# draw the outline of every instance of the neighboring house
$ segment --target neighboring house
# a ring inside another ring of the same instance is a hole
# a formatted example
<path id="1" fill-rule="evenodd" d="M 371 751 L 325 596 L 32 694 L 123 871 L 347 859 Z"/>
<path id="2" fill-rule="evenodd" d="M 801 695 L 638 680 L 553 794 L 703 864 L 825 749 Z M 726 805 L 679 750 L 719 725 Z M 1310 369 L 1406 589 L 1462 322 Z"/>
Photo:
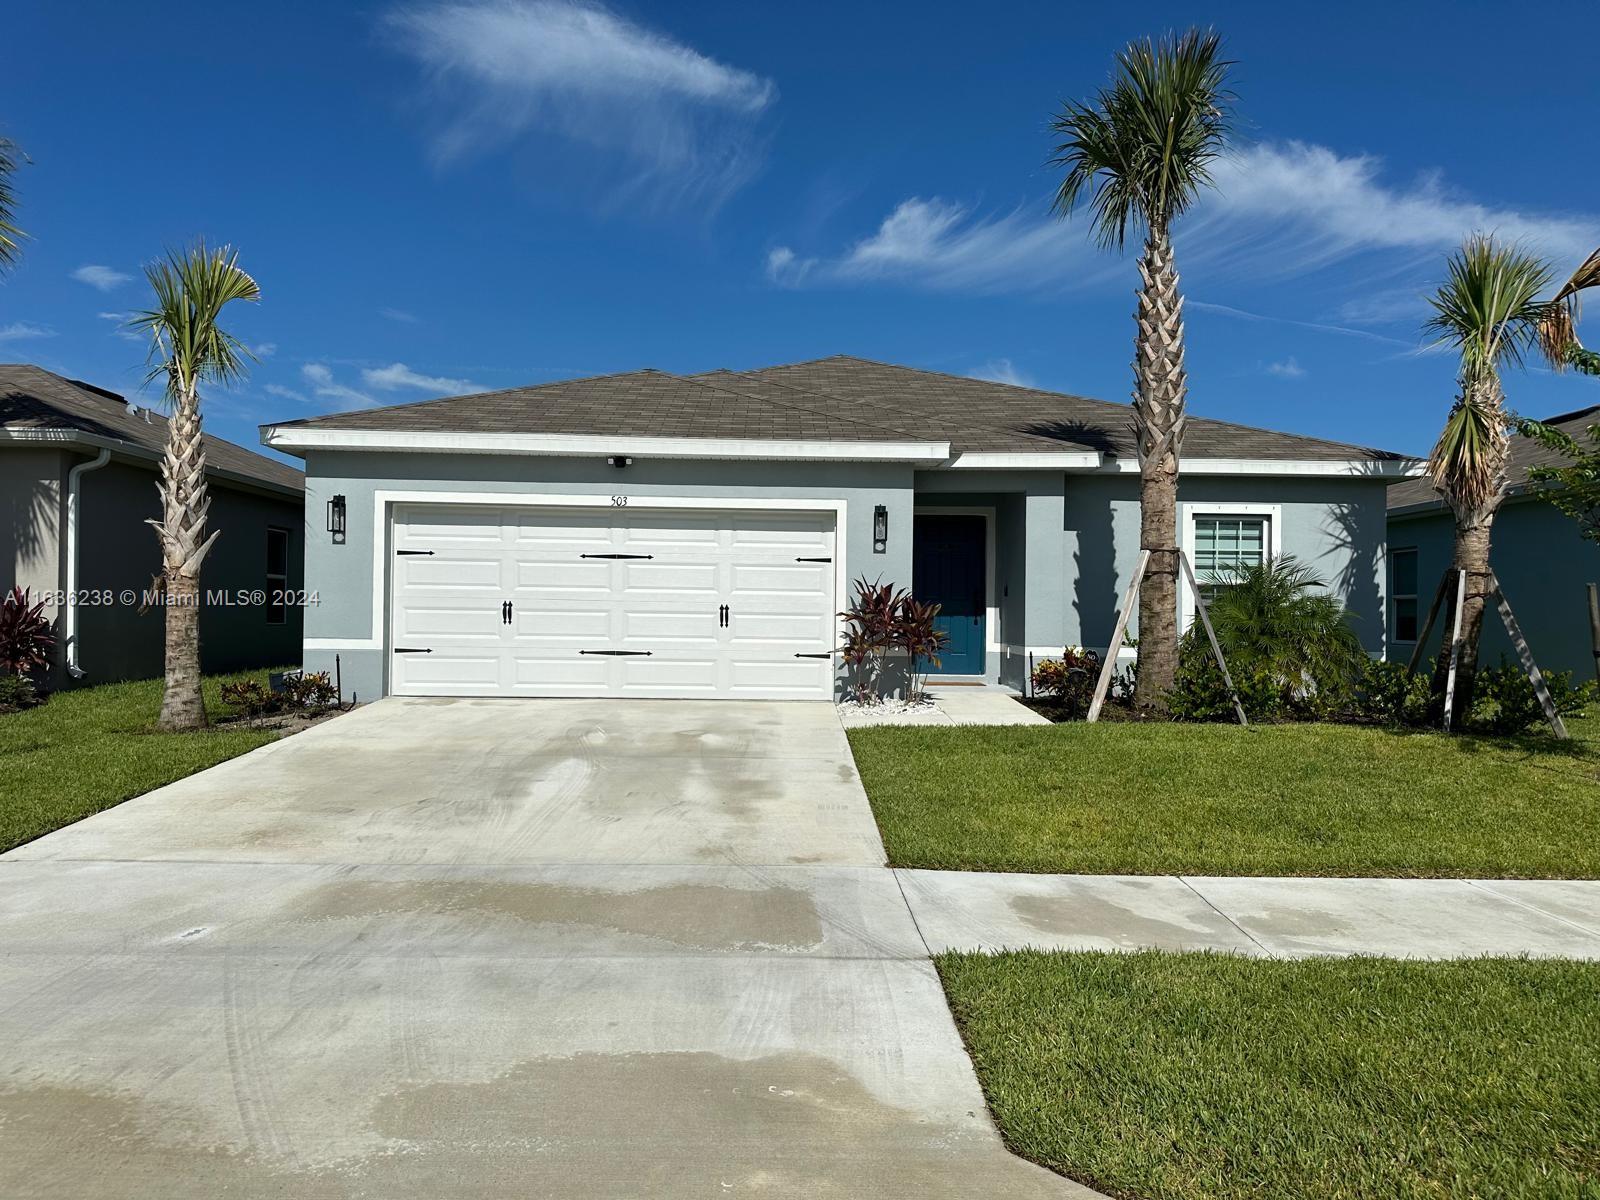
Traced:
<path id="1" fill-rule="evenodd" d="M 1576 522 L 1536 495 L 1528 473 L 1536 465 L 1562 465 L 1566 459 L 1532 440 L 1519 436 L 1513 438 L 1507 469 L 1508 495 L 1493 524 L 1491 563 L 1541 669 L 1574 672 L 1575 682 L 1591 678 L 1595 669 L 1587 606 L 1586 585 L 1600 582 L 1600 546 L 1581 537 Z M 1412 655 L 1419 629 L 1453 555 L 1453 516 L 1428 478 L 1415 478 L 1391 486 L 1388 501 L 1390 620 L 1389 657 L 1405 661 Z M 1493 610 L 1485 615 L 1480 659 L 1493 664 L 1503 655 L 1515 661 L 1515 653 L 1500 617 Z M 1600 422 L 1599 405 L 1552 417 L 1545 422 L 1587 444 L 1587 427 Z M 1436 625 L 1426 654 L 1435 655 L 1443 631 Z"/>
<path id="2" fill-rule="evenodd" d="M 162 566 L 156 532 L 144 522 L 161 514 L 156 483 L 168 428 L 164 416 L 131 406 L 117 394 L 28 365 L 0 365 L 0 500 L 6 517 L 0 529 L 0 569 L 37 599 L 47 598 L 57 638 L 49 685 L 161 676 L 164 668 L 164 619 L 159 607 L 140 608 Z M 210 528 L 221 532 L 203 566 L 202 587 L 209 597 L 201 618 L 202 664 L 208 672 L 293 663 L 301 656 L 302 616 L 299 607 L 272 593 L 300 588 L 304 541 L 303 479 L 295 468 L 209 435 L 206 444 Z M 59 603 L 69 593 L 80 603 Z"/>
<path id="3" fill-rule="evenodd" d="M 1127 406 L 842 357 L 758 370 L 682 377 L 650 370 L 265 425 L 265 444 L 306 458 L 309 509 L 345 531 L 309 534 L 306 581 L 322 598 L 307 614 L 306 666 L 322 670 L 340 656 L 345 685 L 361 694 L 817 698 L 833 694 L 840 612 L 856 578 L 897 583 L 943 606 L 943 675 L 1020 684 L 1031 655 L 1058 654 L 1065 643 L 1105 649 L 1139 549 L 1138 477 Z M 1202 569 L 1290 552 L 1315 567 L 1356 614 L 1367 646 L 1383 648 L 1385 485 L 1417 464 L 1392 453 L 1194 418 L 1185 437 L 1179 535 Z"/>

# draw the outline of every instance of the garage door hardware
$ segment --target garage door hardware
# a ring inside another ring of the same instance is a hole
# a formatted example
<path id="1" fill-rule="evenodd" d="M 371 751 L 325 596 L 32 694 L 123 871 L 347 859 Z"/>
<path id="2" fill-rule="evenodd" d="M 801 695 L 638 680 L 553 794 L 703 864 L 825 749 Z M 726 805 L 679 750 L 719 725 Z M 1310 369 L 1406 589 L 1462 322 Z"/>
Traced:
<path id="1" fill-rule="evenodd" d="M 800 652 L 796 652 L 794 656 L 800 658 L 828 659 L 832 657 L 832 652 L 808 653 Z"/>
<path id="2" fill-rule="evenodd" d="M 433 556 L 435 552 L 431 550 L 398 549 L 395 553 L 399 556 Z"/>
<path id="3" fill-rule="evenodd" d="M 508 600 L 502 603 L 502 623 L 508 625 L 512 623 L 513 606 L 513 602 Z"/>
<path id="4" fill-rule="evenodd" d="M 647 651 L 612 650 L 579 650 L 580 655 L 617 656 L 651 656 L 653 652 Z"/>
<path id="5" fill-rule="evenodd" d="M 726 603 L 719 607 L 719 627 L 727 628 L 729 624 L 729 607 Z"/>
<path id="6" fill-rule="evenodd" d="M 401 654 L 432 653 L 431 648 L 420 648 L 394 647 L 394 653 Z"/>
<path id="7" fill-rule="evenodd" d="M 830 557 L 797 557 L 794 561 L 800 562 L 829 563 L 833 561 Z"/>
<path id="8" fill-rule="evenodd" d="M 586 559 L 606 559 L 610 560 L 633 559 L 653 559 L 654 555 L 648 554 L 606 553 L 591 554 L 585 552 L 578 557 Z"/>

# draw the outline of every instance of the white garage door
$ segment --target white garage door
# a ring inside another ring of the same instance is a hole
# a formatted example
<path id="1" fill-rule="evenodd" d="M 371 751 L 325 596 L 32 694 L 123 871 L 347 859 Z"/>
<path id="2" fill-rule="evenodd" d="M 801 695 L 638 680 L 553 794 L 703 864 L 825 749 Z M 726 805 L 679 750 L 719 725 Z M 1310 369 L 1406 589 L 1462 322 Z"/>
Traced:
<path id="1" fill-rule="evenodd" d="M 391 582 L 391 692 L 402 695 L 701 697 L 818 699 L 830 697 L 835 629 L 835 535 L 833 514 L 640 509 L 551 509 L 421 505 L 399 507 L 394 518 Z"/>

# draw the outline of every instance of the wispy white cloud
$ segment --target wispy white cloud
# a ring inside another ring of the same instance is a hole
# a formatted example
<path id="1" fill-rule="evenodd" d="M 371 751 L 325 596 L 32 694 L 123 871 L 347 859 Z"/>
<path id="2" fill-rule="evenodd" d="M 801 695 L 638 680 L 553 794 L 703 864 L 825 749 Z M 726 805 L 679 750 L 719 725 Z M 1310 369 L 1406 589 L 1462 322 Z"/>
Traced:
<path id="1" fill-rule="evenodd" d="M 279 384 L 265 384 L 263 390 L 268 394 L 280 398 L 302 403 L 309 403 L 309 398 L 303 393 Z"/>
<path id="2" fill-rule="evenodd" d="M 104 265 L 94 264 L 86 264 L 74 270 L 70 275 L 73 279 L 93 287 L 103 292 L 109 292 L 130 281 L 133 276 Z"/>
<path id="3" fill-rule="evenodd" d="M 1266 364 L 1263 369 L 1265 374 L 1279 378 L 1292 380 L 1305 377 L 1308 373 L 1305 368 L 1300 365 L 1294 356 L 1289 356 L 1287 359 Z"/>
<path id="4" fill-rule="evenodd" d="M 1017 368 L 1009 358 L 995 358 L 967 373 L 968 377 L 976 379 L 1029 388 L 1036 386 L 1033 378 Z"/>
<path id="5" fill-rule="evenodd" d="M 1387 274 L 1418 280 L 1411 294 L 1422 292 L 1426 268 L 1473 231 L 1492 231 L 1574 264 L 1593 247 L 1600 215 L 1527 212 L 1484 204 L 1453 194 L 1436 175 L 1405 186 L 1385 182 L 1382 161 L 1366 155 L 1343 156 L 1325 147 L 1294 142 L 1253 146 L 1217 166 L 1216 185 L 1177 232 L 1181 260 L 1189 267 L 1202 267 L 1207 280 L 1290 278 L 1363 257 L 1366 284 Z M 791 286 L 892 281 L 928 288 L 982 292 L 1051 291 L 1127 278 L 1127 267 L 1097 253 L 1088 238 L 1087 214 L 1063 222 L 1045 213 L 1045 205 L 988 213 L 944 199 L 915 197 L 900 202 L 875 231 L 837 253 L 808 256 L 785 244 L 767 252 L 764 271 L 772 281 Z"/>
<path id="6" fill-rule="evenodd" d="M 278 347 L 276 343 L 268 342 L 261 342 L 250 346 L 251 352 L 259 359 L 266 359 L 272 357 L 277 351 Z"/>
<path id="7" fill-rule="evenodd" d="M 1416 342 L 1388 336 L 1368 329 L 1348 327 L 1330 323 L 1303 320 L 1259 313 L 1241 309 L 1231 306 L 1190 299 L 1185 301 L 1185 309 L 1222 316 L 1232 319 L 1253 322 L 1264 322 L 1298 327 L 1324 333 L 1363 339 L 1408 349 L 1415 348 Z"/>
<path id="8" fill-rule="evenodd" d="M 330 368 L 321 363 L 305 363 L 301 369 L 302 376 L 316 396 L 366 407 L 377 403 L 369 395 L 336 381 Z"/>
<path id="9" fill-rule="evenodd" d="M 1333 314 L 1336 320 L 1354 325 L 1404 324 L 1414 328 L 1419 326 L 1434 312 L 1421 288 L 1401 288 L 1384 290 L 1358 296 L 1340 304 Z"/>
<path id="10" fill-rule="evenodd" d="M 98 318 L 114 323 L 111 333 L 117 337 L 130 342 L 144 344 L 149 340 L 146 335 L 136 330 L 128 328 L 127 324 L 135 314 L 128 312 L 102 311 L 96 314 Z"/>
<path id="11" fill-rule="evenodd" d="M 410 324 L 419 323 L 420 318 L 407 311 L 390 307 L 384 307 L 379 310 L 379 314 L 386 319 L 399 323 Z"/>
<path id="12" fill-rule="evenodd" d="M 367 386 L 387 391 L 392 391 L 409 388 L 438 394 L 461 393 L 472 391 L 475 385 L 466 380 L 422 375 L 402 363 L 396 362 L 385 367 L 374 369 L 363 369 L 362 374 L 363 381 Z"/>
<path id="13" fill-rule="evenodd" d="M 0 327 L 0 342 L 4 342 L 51 337 L 56 336 L 56 331 L 49 327 L 29 322 L 13 322 Z"/>
<path id="14" fill-rule="evenodd" d="M 549 134 L 591 151 L 599 164 L 625 162 L 629 191 L 646 182 L 653 198 L 669 191 L 678 199 L 719 200 L 750 177 L 757 165 L 753 142 L 754 125 L 777 97 L 774 83 L 750 71 L 724 64 L 660 32 L 642 26 L 598 4 L 572 0 L 449 0 L 409 5 L 391 12 L 384 23 L 398 46 L 422 65 L 436 91 L 430 106 L 434 152 L 443 162 L 517 141 L 530 134 Z"/>

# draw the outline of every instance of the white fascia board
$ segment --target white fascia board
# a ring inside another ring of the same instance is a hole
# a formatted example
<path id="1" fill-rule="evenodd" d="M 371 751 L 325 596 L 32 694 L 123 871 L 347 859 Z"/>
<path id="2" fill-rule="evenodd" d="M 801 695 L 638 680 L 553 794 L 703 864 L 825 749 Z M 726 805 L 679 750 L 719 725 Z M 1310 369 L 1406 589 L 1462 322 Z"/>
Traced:
<path id="1" fill-rule="evenodd" d="M 267 425 L 262 432 L 262 443 L 279 451 L 294 452 L 323 449 L 386 452 L 427 452 L 584 457 L 625 455 L 655 458 L 826 461 L 897 461 L 941 464 L 950 458 L 949 442 L 840 442 L 795 440 L 622 436 L 372 431 Z"/>
<path id="2" fill-rule="evenodd" d="M 1393 479 L 1415 477 L 1425 473 L 1426 461 L 1409 459 L 1391 460 L 1351 459 L 1347 460 L 1202 458 L 1183 456 L 1180 460 L 1180 475 L 1293 476 L 1362 477 Z M 1140 468 L 1137 462 L 1124 460 L 1104 465 L 1101 470 L 1110 473 L 1137 474 Z"/>
<path id="3" fill-rule="evenodd" d="M 948 465 L 950 469 L 1094 469 L 1101 466 L 1103 456 L 1097 450 L 1064 451 L 1005 453 L 961 453 Z"/>
<path id="4" fill-rule="evenodd" d="M 159 464 L 162 456 L 159 452 L 125 440 L 78 430 L 46 429 L 20 429 L 0 428 L 0 445 L 8 443 L 54 446 L 77 446 L 98 449 L 108 449 L 121 458 L 147 464 Z M 213 465 L 207 462 L 206 475 L 243 488 L 303 501 L 304 490 Z"/>

